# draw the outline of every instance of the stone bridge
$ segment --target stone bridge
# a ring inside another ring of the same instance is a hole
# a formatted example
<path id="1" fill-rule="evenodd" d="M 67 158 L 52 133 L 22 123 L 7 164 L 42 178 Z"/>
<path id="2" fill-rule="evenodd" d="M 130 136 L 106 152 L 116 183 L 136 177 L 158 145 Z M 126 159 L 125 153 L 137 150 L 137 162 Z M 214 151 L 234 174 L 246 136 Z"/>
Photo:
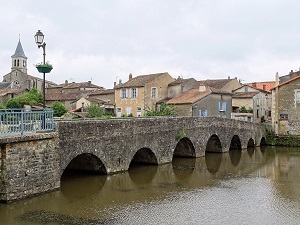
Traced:
<path id="1" fill-rule="evenodd" d="M 8 202 L 59 188 L 61 176 L 66 169 L 81 170 L 103 174 L 110 174 L 128 170 L 132 163 L 139 163 L 162 164 L 172 162 L 173 157 L 199 157 L 204 156 L 206 152 L 225 152 L 231 150 L 238 150 L 264 144 L 266 135 L 266 129 L 264 125 L 228 119 L 208 117 L 204 118 L 192 117 L 156 117 L 154 118 L 135 118 L 100 120 L 82 120 L 60 121 L 56 122 L 56 131 L 51 134 L 36 134 L 25 136 L 0 138 L 1 152 L 0 177 L 2 181 L 0 185 L 0 200 Z"/>

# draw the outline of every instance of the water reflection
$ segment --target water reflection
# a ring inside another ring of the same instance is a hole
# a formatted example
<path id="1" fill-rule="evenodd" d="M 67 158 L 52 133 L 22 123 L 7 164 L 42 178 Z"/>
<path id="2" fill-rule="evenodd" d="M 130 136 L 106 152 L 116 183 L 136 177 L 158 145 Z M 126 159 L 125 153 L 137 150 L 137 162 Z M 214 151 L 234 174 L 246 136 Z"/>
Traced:
<path id="1" fill-rule="evenodd" d="M 174 173 L 177 179 L 181 180 L 185 180 L 189 179 L 189 178 L 194 171 L 195 167 L 196 158 L 178 158 L 174 157 L 173 160 L 172 164 Z"/>
<path id="2" fill-rule="evenodd" d="M 233 166 L 237 166 L 239 163 L 241 159 L 241 150 L 230 150 L 229 153 L 231 163 Z"/>
<path id="3" fill-rule="evenodd" d="M 136 184 L 150 184 L 153 179 L 157 171 L 157 166 L 155 165 L 148 165 L 135 164 L 131 165 L 128 171 L 131 181 L 135 183 Z"/>
<path id="4" fill-rule="evenodd" d="M 254 153 L 255 147 L 248 147 L 247 150 L 247 152 L 250 158 L 252 158 L 252 157 Z"/>
<path id="5" fill-rule="evenodd" d="M 234 150 L 224 154 L 216 153 L 206 153 L 205 157 L 196 158 L 174 158 L 173 163 L 156 166 L 151 165 L 143 166 L 133 164 L 128 172 L 108 176 L 96 175 L 70 175 L 62 177 L 60 191 L 50 193 L 21 201 L 8 205 L 0 205 L 0 223 L 5 225 L 62 224 L 57 221 L 63 220 L 65 224 L 77 224 L 73 221 L 83 221 L 87 224 L 102 223 L 101 221 L 110 221 L 102 224 L 210 224 L 214 221 L 218 221 L 222 224 L 261 224 L 261 221 L 266 221 L 270 224 L 300 224 L 300 153 L 298 149 L 282 149 L 269 147 L 263 150 L 259 148 L 240 151 Z"/>
<path id="6" fill-rule="evenodd" d="M 219 170 L 222 160 L 222 158 L 223 154 L 219 153 L 214 153 L 206 152 L 205 157 L 205 161 L 207 169 L 211 174 L 216 174 Z"/>
<path id="7" fill-rule="evenodd" d="M 72 171 L 65 171 L 61 179 L 61 187 L 60 189 L 62 194 L 67 197 L 71 199 L 78 198 L 85 198 L 93 195 L 101 190 L 105 184 L 107 177 L 106 175 L 98 175 L 100 174 L 91 175 L 84 173 L 80 173 Z M 78 182 L 79 178 L 83 184 L 79 185 L 78 186 Z M 71 187 L 77 187 L 75 188 L 69 188 Z"/>

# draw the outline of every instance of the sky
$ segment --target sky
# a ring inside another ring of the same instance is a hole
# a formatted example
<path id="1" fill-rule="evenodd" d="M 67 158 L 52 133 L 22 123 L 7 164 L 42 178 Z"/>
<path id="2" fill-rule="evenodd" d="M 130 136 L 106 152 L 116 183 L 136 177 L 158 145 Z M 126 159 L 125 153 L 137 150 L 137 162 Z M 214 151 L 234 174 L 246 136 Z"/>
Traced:
<path id="1" fill-rule="evenodd" d="M 25 54 L 28 58 L 28 74 L 42 78 L 42 74 L 38 73 L 34 65 L 42 61 L 42 49 L 38 48 L 34 40 L 34 36 L 39 29 L 45 34 L 46 52 L 46 58 L 54 67 L 50 74 L 46 74 L 46 79 L 58 84 L 63 83 L 67 80 L 71 82 L 85 82 L 91 80 L 93 84 L 112 89 L 114 82 L 126 82 L 130 73 L 134 76 L 157 73 L 167 72 L 173 77 L 194 78 L 198 80 L 213 79 L 237 78 L 243 83 L 263 81 L 274 81 L 276 72 L 281 76 L 288 74 L 291 70 L 298 71 L 300 66 L 300 38 L 299 19 L 300 3 L 295 0 L 254 0 L 250 1 L 242 0 L 53 0 L 49 1 L 35 0 L 0 0 L 0 28 L 1 32 L 0 43 L 0 75 L 5 75 L 11 71 L 11 57 L 14 53 L 19 39 L 19 35 Z"/>

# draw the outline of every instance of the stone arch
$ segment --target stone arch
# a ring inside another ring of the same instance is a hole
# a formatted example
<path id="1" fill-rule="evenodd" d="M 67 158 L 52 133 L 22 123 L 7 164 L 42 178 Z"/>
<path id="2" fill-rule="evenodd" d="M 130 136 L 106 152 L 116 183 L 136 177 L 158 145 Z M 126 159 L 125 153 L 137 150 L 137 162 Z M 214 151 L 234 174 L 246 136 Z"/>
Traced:
<path id="1" fill-rule="evenodd" d="M 214 135 L 211 135 L 207 142 L 206 146 L 206 150 L 204 151 L 209 152 L 222 152 L 222 147 L 221 142 L 219 138 L 216 134 L 212 134 Z"/>
<path id="2" fill-rule="evenodd" d="M 157 165 L 158 163 L 157 157 L 156 156 L 153 151 L 149 148 L 144 147 L 140 149 L 134 154 L 134 155 L 130 163 L 129 167 L 133 164 L 153 164 Z"/>
<path id="3" fill-rule="evenodd" d="M 255 143 L 253 139 L 251 138 L 250 138 L 247 143 L 247 148 L 251 148 L 255 147 Z"/>
<path id="4" fill-rule="evenodd" d="M 242 149 L 241 144 L 241 143 L 240 139 L 238 135 L 234 135 L 231 140 L 230 147 L 229 149 L 232 150 L 240 150 Z"/>
<path id="5" fill-rule="evenodd" d="M 267 144 L 266 145 L 266 141 L 265 137 L 262 137 L 260 140 L 260 146 L 266 146 Z"/>
<path id="6" fill-rule="evenodd" d="M 194 146 L 192 142 L 189 138 L 185 137 L 184 137 L 180 139 L 176 146 L 174 150 L 173 157 L 196 157 L 196 155 Z"/>
<path id="7" fill-rule="evenodd" d="M 96 155 L 89 153 L 84 153 L 80 154 L 70 160 L 65 168 L 62 168 L 61 176 L 66 170 L 68 170 L 79 171 L 87 173 L 103 174 L 107 174 L 107 170 L 104 164 Z"/>

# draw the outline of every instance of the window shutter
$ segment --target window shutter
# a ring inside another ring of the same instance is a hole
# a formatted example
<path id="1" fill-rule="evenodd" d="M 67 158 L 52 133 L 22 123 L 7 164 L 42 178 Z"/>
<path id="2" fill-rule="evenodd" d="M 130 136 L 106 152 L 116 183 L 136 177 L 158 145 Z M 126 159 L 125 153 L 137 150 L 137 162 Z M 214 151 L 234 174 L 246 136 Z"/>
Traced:
<path id="1" fill-rule="evenodd" d="M 123 89 L 119 89 L 120 93 L 120 98 L 122 98 L 122 95 Z"/>
<path id="2" fill-rule="evenodd" d="M 207 117 L 208 115 L 208 110 L 204 110 L 204 116 Z"/>
<path id="3" fill-rule="evenodd" d="M 128 91 L 128 98 L 131 98 L 132 96 L 133 88 L 129 89 L 127 89 Z"/>
<path id="4" fill-rule="evenodd" d="M 219 100 L 218 105 L 218 110 L 221 111 L 221 102 Z"/>
<path id="5" fill-rule="evenodd" d="M 138 88 L 136 88 L 136 98 L 138 98 Z"/>
<path id="6" fill-rule="evenodd" d="M 198 112 L 198 116 L 201 117 L 202 115 L 202 111 L 200 109 Z"/>
<path id="7" fill-rule="evenodd" d="M 129 89 L 127 87 L 126 92 L 126 96 L 124 97 L 128 98 L 128 91 Z"/>
<path id="8" fill-rule="evenodd" d="M 226 111 L 226 102 L 223 102 L 223 111 Z"/>

